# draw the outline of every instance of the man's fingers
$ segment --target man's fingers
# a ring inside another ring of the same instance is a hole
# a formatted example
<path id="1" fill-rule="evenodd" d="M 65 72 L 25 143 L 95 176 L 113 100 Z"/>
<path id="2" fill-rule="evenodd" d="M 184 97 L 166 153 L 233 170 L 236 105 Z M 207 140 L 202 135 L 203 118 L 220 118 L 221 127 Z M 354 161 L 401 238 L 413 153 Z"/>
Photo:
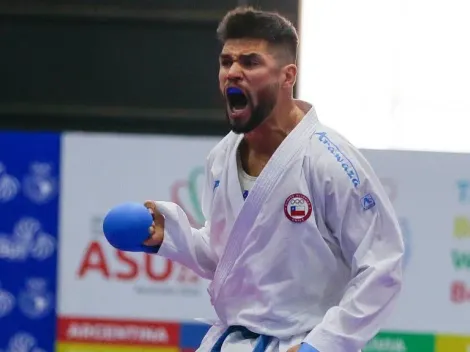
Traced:
<path id="1" fill-rule="evenodd" d="M 148 209 L 150 214 L 152 215 L 153 221 L 151 225 L 148 229 L 149 238 L 143 242 L 144 245 L 149 246 L 157 246 L 161 244 L 163 240 L 164 232 L 164 217 L 158 210 L 154 201 L 149 200 L 144 202 L 144 206 Z"/>
<path id="2" fill-rule="evenodd" d="M 290 348 L 289 349 L 287 352 L 298 352 L 300 349 L 301 345 L 298 345 L 294 346 Z"/>
<path id="3" fill-rule="evenodd" d="M 148 209 L 154 220 L 154 224 L 153 225 L 154 227 L 159 226 L 161 225 L 164 220 L 164 219 L 163 215 L 159 212 L 154 201 L 146 201 L 144 204 L 144 206 Z"/>
<path id="4" fill-rule="evenodd" d="M 144 205 L 151 213 L 152 214 L 156 213 L 157 211 L 156 205 L 154 201 L 153 201 L 147 200 L 149 201 L 145 201 Z"/>

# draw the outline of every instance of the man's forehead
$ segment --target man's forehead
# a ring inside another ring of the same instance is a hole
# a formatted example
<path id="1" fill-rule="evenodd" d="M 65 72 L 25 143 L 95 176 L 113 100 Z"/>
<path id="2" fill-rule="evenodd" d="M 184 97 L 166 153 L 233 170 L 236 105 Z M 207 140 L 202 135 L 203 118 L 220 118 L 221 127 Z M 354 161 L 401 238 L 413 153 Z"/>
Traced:
<path id="1" fill-rule="evenodd" d="M 222 50 L 221 55 L 236 55 L 234 56 L 243 55 L 249 55 L 254 54 L 263 55 L 269 55 L 268 47 L 268 43 L 266 41 L 258 39 L 231 39 L 226 41 L 224 45 Z"/>

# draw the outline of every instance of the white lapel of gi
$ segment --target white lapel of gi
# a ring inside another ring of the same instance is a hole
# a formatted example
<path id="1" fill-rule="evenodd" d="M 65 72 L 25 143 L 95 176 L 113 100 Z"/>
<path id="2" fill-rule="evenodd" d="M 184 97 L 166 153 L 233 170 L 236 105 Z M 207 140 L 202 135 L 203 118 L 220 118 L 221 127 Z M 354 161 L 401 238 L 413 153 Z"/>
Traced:
<path id="1" fill-rule="evenodd" d="M 259 213 L 260 208 L 272 191 L 283 173 L 286 172 L 285 168 L 290 162 L 302 149 L 315 131 L 318 120 L 313 106 L 303 119 L 289 135 L 284 140 L 272 156 L 254 184 L 248 196 L 242 205 L 228 238 L 224 252 L 220 259 L 212 282 L 209 288 L 209 292 L 211 296 L 211 300 L 214 304 L 227 277 L 242 250 L 242 244 L 245 240 Z M 234 186 L 239 183 L 237 178 L 237 182 L 230 186 L 238 190 L 238 197 L 242 197 L 240 187 Z M 227 170 L 232 173 L 237 177 L 236 170 Z M 231 154 L 229 158 L 235 157 Z M 234 203 L 238 203 L 237 199 Z"/>
<path id="2" fill-rule="evenodd" d="M 237 164 L 237 152 L 239 145 L 243 138 L 242 134 L 236 138 L 234 146 L 229 155 L 226 164 L 227 176 L 227 180 L 224 185 L 225 186 L 225 190 L 228 195 L 229 201 L 232 209 L 232 213 L 235 220 L 244 205 L 243 195 L 238 175 Z"/>

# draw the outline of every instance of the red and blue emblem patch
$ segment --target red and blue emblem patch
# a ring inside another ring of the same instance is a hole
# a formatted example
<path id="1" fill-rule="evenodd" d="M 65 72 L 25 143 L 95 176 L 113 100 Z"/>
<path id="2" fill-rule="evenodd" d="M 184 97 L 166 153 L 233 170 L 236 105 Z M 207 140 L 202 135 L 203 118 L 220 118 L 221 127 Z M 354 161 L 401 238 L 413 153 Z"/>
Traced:
<path id="1" fill-rule="evenodd" d="M 286 200 L 284 204 L 284 212 L 286 216 L 290 221 L 298 223 L 306 221 L 310 217 L 312 213 L 312 205 L 309 199 L 304 195 L 300 193 L 296 193 L 289 196 Z"/>

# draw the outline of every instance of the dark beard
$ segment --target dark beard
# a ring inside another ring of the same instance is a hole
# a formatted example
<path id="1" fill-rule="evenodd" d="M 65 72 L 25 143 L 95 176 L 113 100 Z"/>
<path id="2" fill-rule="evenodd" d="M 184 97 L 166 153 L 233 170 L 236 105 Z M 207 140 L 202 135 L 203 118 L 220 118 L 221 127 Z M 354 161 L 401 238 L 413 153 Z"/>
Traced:
<path id="1" fill-rule="evenodd" d="M 259 91 L 258 96 L 258 103 L 255 107 L 251 98 L 252 97 L 247 96 L 248 104 L 249 109 L 250 107 L 251 115 L 246 122 L 232 121 L 229 116 L 229 112 L 230 111 L 226 110 L 226 116 L 229 123 L 232 131 L 237 134 L 244 134 L 248 133 L 252 131 L 262 124 L 269 115 L 270 115 L 276 104 L 276 98 L 278 89 L 277 85 L 270 85 L 265 88 Z"/>

